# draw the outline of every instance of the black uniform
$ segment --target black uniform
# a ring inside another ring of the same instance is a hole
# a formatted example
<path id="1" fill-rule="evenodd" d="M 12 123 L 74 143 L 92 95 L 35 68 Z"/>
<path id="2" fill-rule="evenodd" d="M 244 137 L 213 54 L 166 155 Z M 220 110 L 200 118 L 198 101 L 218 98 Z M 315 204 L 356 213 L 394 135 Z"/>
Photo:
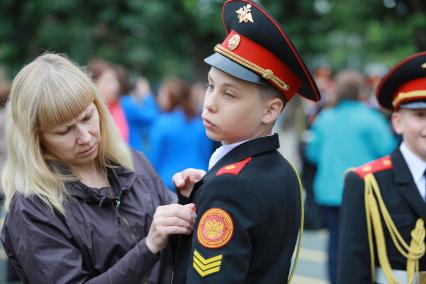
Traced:
<path id="1" fill-rule="evenodd" d="M 300 227 L 301 199 L 299 186 L 296 174 L 292 167 L 278 152 L 279 145 L 278 136 L 276 135 L 259 138 L 245 142 L 232 150 L 217 163 L 194 188 L 189 200 L 197 205 L 197 218 L 192 236 L 182 236 L 178 242 L 178 249 L 175 259 L 176 270 L 173 283 L 266 283 L 270 284 L 287 282 L 292 257 Z M 214 222 L 205 222 L 206 219 Z"/>
<path id="2" fill-rule="evenodd" d="M 291 264 L 291 260 L 300 227 L 301 209 L 301 195 L 297 175 L 291 166 L 277 151 L 279 144 L 277 135 L 250 140 L 240 144 L 219 160 L 216 164 L 193 189 L 189 201 L 194 202 L 197 208 L 197 218 L 192 236 L 181 236 L 177 243 L 174 283 L 263 283 L 272 284 L 287 283 Z M 283 29 L 273 16 L 257 3 L 249 0 L 228 0 L 223 4 L 222 19 L 227 35 L 223 42 L 215 46 L 214 53 L 205 59 L 206 63 L 238 80 L 251 83 L 254 89 L 267 84 L 276 89 L 285 105 L 296 93 L 312 101 L 320 101 L 320 95 L 313 79 L 303 61 Z M 244 139 L 251 139 L 248 134 Z"/>
<path id="3" fill-rule="evenodd" d="M 372 283 L 371 265 L 364 198 L 364 179 L 357 173 L 352 171 L 347 174 L 345 181 L 345 187 L 341 212 L 341 237 L 338 272 L 338 283 L 351 284 Z M 410 245 L 411 232 L 415 227 L 418 218 L 426 219 L 426 205 L 416 186 L 409 169 L 399 149 L 397 149 L 390 156 L 391 164 L 381 167 L 373 162 L 371 169 L 378 183 L 383 200 L 397 229 L 405 241 Z M 387 230 L 384 225 L 384 231 L 388 256 L 392 269 L 406 270 L 407 259 L 401 255 L 395 247 Z M 420 271 L 426 271 L 426 256 L 420 259 Z M 375 247 L 375 263 L 378 267 L 377 251 Z M 379 160 L 383 161 L 387 158 Z"/>

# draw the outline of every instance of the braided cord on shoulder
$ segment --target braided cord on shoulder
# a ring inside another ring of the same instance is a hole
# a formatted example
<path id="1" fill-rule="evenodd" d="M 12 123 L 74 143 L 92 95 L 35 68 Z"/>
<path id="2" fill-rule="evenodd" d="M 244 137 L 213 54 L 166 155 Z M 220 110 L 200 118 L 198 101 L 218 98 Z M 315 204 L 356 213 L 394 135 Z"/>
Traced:
<path id="1" fill-rule="evenodd" d="M 375 237 L 379 262 L 389 283 L 394 284 L 398 284 L 392 273 L 392 269 L 390 265 L 387 253 L 381 218 L 382 217 L 391 237 L 393 243 L 401 255 L 407 258 L 407 283 L 411 284 L 414 280 L 414 276 L 419 274 L 419 259 L 425 254 L 425 246 L 424 242 L 425 234 L 424 222 L 420 217 L 416 222 L 415 228 L 411 232 L 411 240 L 410 245 L 407 244 L 397 229 L 388 211 L 382 198 L 378 184 L 372 172 L 364 177 L 365 185 L 365 201 L 368 233 L 370 252 L 370 257 L 373 259 L 372 264 L 372 270 L 375 271 L 374 262 L 374 253 L 371 230 L 373 229 Z"/>

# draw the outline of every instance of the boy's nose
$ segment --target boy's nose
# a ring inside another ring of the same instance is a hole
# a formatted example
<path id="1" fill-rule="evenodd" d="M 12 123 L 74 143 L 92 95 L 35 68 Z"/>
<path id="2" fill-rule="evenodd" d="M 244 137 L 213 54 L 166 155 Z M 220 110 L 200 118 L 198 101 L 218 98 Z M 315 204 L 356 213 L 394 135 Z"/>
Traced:
<path id="1" fill-rule="evenodd" d="M 215 95 L 213 94 L 209 94 L 211 95 L 206 95 L 204 101 L 204 109 L 208 110 L 210 112 L 217 112 L 218 106 L 217 108 L 217 103 L 215 101 Z"/>

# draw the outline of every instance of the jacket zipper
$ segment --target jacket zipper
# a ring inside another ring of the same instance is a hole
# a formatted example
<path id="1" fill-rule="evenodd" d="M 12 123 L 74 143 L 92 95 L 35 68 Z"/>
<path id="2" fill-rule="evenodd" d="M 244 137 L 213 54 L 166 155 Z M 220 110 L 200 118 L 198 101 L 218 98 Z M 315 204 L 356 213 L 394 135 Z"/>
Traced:
<path id="1" fill-rule="evenodd" d="M 121 199 L 125 190 L 127 190 L 125 188 L 121 188 L 118 198 L 113 201 L 115 202 L 111 202 L 111 205 L 115 215 L 118 225 L 121 226 L 121 222 L 122 220 L 129 233 L 134 242 L 134 245 L 137 245 L 138 241 L 136 236 L 133 232 L 127 219 L 119 213 L 119 207 L 121 203 Z M 113 197 L 113 194 L 112 189 L 110 193 Z"/>
<path id="2" fill-rule="evenodd" d="M 132 231 L 130 225 L 128 221 L 125 217 L 122 216 L 120 217 L 127 228 L 130 234 L 130 235 L 134 241 L 135 243 L 136 246 L 138 242 L 136 237 L 134 233 Z"/>

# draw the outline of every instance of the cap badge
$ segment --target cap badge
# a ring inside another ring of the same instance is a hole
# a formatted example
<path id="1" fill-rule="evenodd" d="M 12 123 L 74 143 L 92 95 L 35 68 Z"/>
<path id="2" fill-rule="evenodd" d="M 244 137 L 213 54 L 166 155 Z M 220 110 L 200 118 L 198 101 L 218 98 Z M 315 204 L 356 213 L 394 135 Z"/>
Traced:
<path id="1" fill-rule="evenodd" d="M 250 22 L 254 23 L 251 12 L 251 4 L 247 4 L 246 6 L 242 7 L 235 12 L 238 14 L 239 23 L 245 22 L 244 23 Z"/>
<path id="2" fill-rule="evenodd" d="M 228 48 L 231 50 L 233 50 L 237 48 L 240 42 L 240 36 L 237 34 L 234 35 L 229 39 L 228 44 Z"/>
<path id="3" fill-rule="evenodd" d="M 421 67 L 425 69 L 426 69 L 426 62 L 422 64 Z"/>

